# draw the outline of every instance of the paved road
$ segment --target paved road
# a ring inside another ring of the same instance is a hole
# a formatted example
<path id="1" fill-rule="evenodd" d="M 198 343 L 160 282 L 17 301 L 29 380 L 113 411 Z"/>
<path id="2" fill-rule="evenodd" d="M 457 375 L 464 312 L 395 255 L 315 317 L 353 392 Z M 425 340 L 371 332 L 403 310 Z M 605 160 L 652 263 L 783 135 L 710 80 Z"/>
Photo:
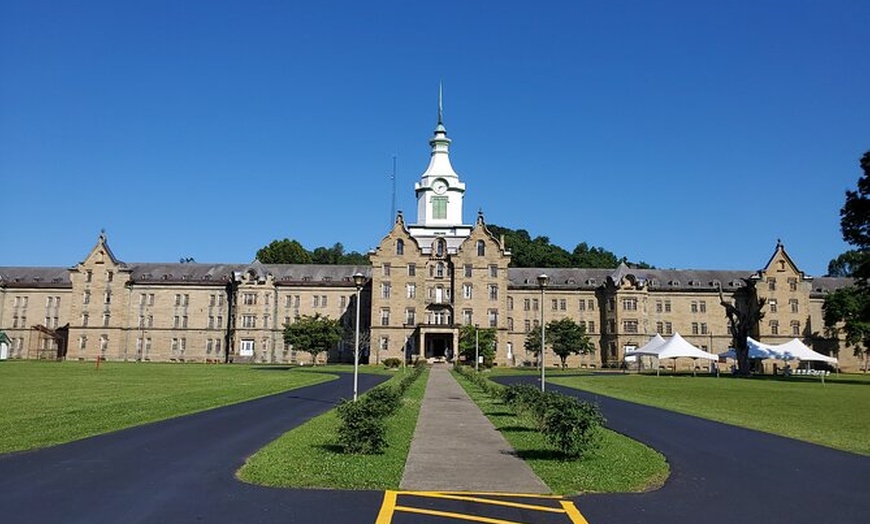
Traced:
<path id="1" fill-rule="evenodd" d="M 343 492 L 336 504 L 336 492 L 321 490 L 280 490 L 247 485 L 237 481 L 233 475 L 248 456 L 289 429 L 333 407 L 338 399 L 352 391 L 352 375 L 343 375 L 337 380 L 235 405 L 113 433 L 33 452 L 0 456 L 0 520 L 3 524 L 32 523 L 96 524 L 175 523 L 257 523 L 374 522 L 379 510 L 383 494 L 379 492 Z M 385 377 L 360 374 L 360 389 L 364 391 L 383 381 Z"/>
<path id="2" fill-rule="evenodd" d="M 665 455 L 671 467 L 671 476 L 662 489 L 642 494 L 608 495 L 583 495 L 574 499 L 579 510 L 591 524 L 679 522 L 713 524 L 738 522 L 742 524 L 769 523 L 809 524 L 830 523 L 870 523 L 870 495 L 866 492 L 870 481 L 870 458 L 780 437 L 548 384 L 549 389 L 599 403 L 612 429 L 649 445 Z M 530 380 L 525 377 L 510 380 Z"/>

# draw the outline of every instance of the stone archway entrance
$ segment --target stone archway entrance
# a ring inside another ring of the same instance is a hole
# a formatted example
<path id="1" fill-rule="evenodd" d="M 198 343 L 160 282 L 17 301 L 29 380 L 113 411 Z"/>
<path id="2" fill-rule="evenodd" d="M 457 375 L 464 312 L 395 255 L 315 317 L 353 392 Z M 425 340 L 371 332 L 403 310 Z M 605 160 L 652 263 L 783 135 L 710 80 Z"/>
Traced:
<path id="1" fill-rule="evenodd" d="M 452 361 L 455 355 L 455 348 L 453 342 L 453 333 L 428 333 L 424 335 L 424 358 L 429 359 Z"/>

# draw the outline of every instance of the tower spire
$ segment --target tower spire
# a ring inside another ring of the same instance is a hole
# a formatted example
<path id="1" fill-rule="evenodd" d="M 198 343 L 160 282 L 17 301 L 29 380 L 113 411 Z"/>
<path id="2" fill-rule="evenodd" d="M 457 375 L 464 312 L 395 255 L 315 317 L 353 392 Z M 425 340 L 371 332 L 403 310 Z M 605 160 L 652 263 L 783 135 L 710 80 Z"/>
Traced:
<path id="1" fill-rule="evenodd" d="M 443 107 L 442 100 L 443 100 L 442 93 L 442 83 L 443 82 L 439 81 L 438 107 L 438 116 L 437 123 L 441 126 L 443 123 Z"/>

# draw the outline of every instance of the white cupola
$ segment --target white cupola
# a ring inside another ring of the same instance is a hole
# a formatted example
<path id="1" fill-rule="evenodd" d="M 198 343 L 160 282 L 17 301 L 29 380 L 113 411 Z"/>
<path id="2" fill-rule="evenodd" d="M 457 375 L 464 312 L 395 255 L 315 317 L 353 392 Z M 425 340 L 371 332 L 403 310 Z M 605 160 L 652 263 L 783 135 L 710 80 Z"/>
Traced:
<path id="1" fill-rule="evenodd" d="M 428 227 L 449 227 L 462 225 L 462 210 L 465 185 L 459 179 L 459 175 L 454 171 L 449 158 L 449 145 L 451 141 L 448 137 L 443 122 L 442 93 L 439 85 L 438 114 L 438 120 L 433 136 L 429 141 L 431 148 L 430 162 L 419 182 L 414 185 L 418 205 L 417 210 L 417 226 Z"/>

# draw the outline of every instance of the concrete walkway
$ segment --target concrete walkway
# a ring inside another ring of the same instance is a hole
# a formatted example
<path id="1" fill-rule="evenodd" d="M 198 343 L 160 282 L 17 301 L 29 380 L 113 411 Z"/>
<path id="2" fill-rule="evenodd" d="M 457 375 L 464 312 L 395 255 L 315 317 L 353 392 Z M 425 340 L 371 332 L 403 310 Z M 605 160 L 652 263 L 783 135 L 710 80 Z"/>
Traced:
<path id="1" fill-rule="evenodd" d="M 538 494 L 550 493 L 549 489 L 532 471 L 524 461 L 516 457 L 512 448 L 450 374 L 448 365 L 436 364 L 431 370 L 401 484 L 401 489 L 425 491 L 453 491 L 500 492 Z"/>

